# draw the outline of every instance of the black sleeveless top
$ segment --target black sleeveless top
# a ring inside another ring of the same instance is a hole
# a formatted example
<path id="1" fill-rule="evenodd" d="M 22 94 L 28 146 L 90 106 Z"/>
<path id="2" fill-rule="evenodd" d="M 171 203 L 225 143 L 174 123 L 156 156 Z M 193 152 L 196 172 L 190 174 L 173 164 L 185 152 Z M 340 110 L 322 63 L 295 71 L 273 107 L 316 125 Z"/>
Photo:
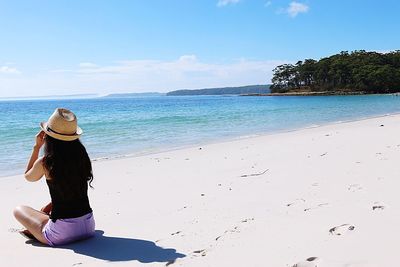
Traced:
<path id="1" fill-rule="evenodd" d="M 54 222 L 58 219 L 63 219 L 80 217 L 88 213 L 92 212 L 89 202 L 88 195 L 87 196 L 88 185 L 86 181 L 83 181 L 77 192 L 69 193 L 61 192 L 59 187 L 55 186 L 53 181 L 46 179 L 47 185 L 48 185 L 52 203 L 52 210 L 50 215 L 50 219 Z"/>

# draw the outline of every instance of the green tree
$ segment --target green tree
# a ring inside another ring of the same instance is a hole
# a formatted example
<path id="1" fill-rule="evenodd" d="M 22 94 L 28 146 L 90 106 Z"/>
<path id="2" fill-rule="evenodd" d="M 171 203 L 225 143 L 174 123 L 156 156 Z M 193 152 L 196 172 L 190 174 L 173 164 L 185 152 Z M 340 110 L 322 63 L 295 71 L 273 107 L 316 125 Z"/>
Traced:
<path id="1" fill-rule="evenodd" d="M 357 50 L 352 52 L 345 51 L 319 60 L 307 59 L 303 61 L 299 61 L 294 65 L 290 64 L 286 64 L 278 66 L 273 70 L 273 74 L 271 92 L 284 92 L 303 91 L 306 89 L 313 91 L 352 92 L 379 93 L 391 93 L 400 91 L 400 50 L 395 51 L 388 53 L 368 52 L 364 50 Z"/>

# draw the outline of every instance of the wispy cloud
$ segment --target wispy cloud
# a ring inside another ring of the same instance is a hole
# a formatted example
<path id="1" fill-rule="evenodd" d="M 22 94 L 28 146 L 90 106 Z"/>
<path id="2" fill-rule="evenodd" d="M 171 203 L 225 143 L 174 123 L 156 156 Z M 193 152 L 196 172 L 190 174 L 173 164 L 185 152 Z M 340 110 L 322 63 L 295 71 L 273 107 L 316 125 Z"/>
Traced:
<path id="1" fill-rule="evenodd" d="M 294 1 L 292 2 L 291 2 L 286 10 L 286 12 L 289 16 L 293 18 L 297 16 L 298 14 L 303 13 L 307 13 L 309 10 L 309 6 L 303 3 L 298 2 Z"/>
<path id="2" fill-rule="evenodd" d="M 271 6 L 272 2 L 273 1 L 267 1 L 266 3 L 265 1 L 264 7 L 268 7 Z"/>
<path id="3" fill-rule="evenodd" d="M 0 66 L 0 73 L 5 74 L 20 74 L 21 72 L 17 69 L 13 67 L 5 66 Z"/>
<path id="4" fill-rule="evenodd" d="M 87 62 L 83 62 L 79 64 L 79 67 L 84 68 L 92 68 L 97 67 L 97 65 L 93 63 Z"/>
<path id="5" fill-rule="evenodd" d="M 230 4 L 235 4 L 239 2 L 241 0 L 218 0 L 217 6 L 220 7 L 226 6 Z"/>
<path id="6" fill-rule="evenodd" d="M 94 93 L 105 94 L 109 93 L 138 92 L 154 91 L 165 92 L 177 89 L 189 89 L 257 84 L 265 84 L 270 82 L 272 75 L 272 69 L 278 65 L 291 62 L 283 60 L 259 60 L 239 59 L 227 62 L 205 62 L 193 55 L 184 55 L 172 60 L 155 60 L 151 59 L 139 60 L 126 60 L 104 65 L 94 63 L 88 64 L 78 64 L 75 68 L 65 69 L 61 68 L 55 71 L 22 74 L 17 77 L 13 75 L 0 75 L 0 94 L 21 95 L 32 95 L 32 92 L 41 92 L 41 94 L 67 94 Z"/>
<path id="7" fill-rule="evenodd" d="M 258 61 L 243 59 L 228 63 L 206 63 L 199 60 L 196 55 L 183 55 L 177 59 L 169 61 L 149 60 L 132 60 L 120 61 L 108 66 L 98 66 L 94 64 L 89 68 L 85 66 L 81 66 L 77 69 L 72 71 L 75 74 L 84 77 L 96 76 L 100 74 L 111 79 L 118 78 L 125 76 L 129 77 L 134 81 L 142 83 L 146 80 L 151 83 L 155 80 L 160 82 L 160 84 L 173 84 L 178 87 L 193 87 L 192 84 L 198 83 L 202 86 L 213 86 L 220 81 L 224 83 L 230 83 L 231 81 L 243 79 L 243 83 L 267 82 L 272 70 L 275 66 L 283 63 L 287 63 L 287 61 L 276 60 Z M 150 80 L 147 80 L 148 77 L 154 77 Z M 65 72 L 71 72 L 70 70 Z"/>

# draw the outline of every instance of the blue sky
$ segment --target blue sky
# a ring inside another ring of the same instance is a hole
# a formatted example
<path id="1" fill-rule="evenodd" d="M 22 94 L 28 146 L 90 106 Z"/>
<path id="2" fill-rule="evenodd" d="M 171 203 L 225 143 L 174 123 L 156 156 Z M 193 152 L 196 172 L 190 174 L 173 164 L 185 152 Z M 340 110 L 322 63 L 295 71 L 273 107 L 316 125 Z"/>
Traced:
<path id="1" fill-rule="evenodd" d="M 399 49 L 400 1 L 390 0 L 385 1 L 353 0 L 330 1 L 304 0 L 293 1 L 279 0 L 166 0 L 160 1 L 111 0 L 7 1 L 0 0 L 0 97 L 63 94 L 159 91 L 163 92 L 176 89 L 268 83 L 271 77 L 271 71 L 276 65 L 308 58 L 319 58 L 345 50 L 351 51 L 359 49 L 385 51 Z"/>

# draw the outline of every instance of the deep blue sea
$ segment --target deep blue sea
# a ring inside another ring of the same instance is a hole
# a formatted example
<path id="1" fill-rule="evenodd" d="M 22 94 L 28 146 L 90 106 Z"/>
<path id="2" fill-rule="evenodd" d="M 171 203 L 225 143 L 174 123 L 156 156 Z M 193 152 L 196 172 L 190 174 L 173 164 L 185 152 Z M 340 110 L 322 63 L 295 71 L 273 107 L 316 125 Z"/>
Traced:
<path id="1" fill-rule="evenodd" d="M 24 169 L 34 143 L 34 136 L 39 130 L 39 123 L 46 120 L 58 106 L 70 109 L 78 115 L 78 123 L 84 131 L 82 139 L 92 159 L 125 155 L 138 155 L 198 144 L 247 136 L 295 129 L 341 121 L 352 120 L 400 112 L 400 97 L 389 95 L 367 95 L 359 96 L 270 97 L 212 96 L 163 96 L 120 98 L 104 98 L 57 100 L 0 100 L 1 121 L 0 126 L 0 176 L 5 176 L 22 173 Z"/>

